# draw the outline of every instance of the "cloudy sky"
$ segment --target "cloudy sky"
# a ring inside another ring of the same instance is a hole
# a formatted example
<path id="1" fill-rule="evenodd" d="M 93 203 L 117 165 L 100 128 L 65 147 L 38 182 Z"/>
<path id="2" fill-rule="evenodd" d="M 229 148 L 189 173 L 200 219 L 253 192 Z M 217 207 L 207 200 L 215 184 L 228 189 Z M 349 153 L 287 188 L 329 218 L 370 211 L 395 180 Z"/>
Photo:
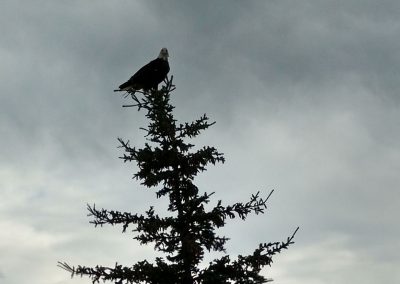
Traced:
<path id="1" fill-rule="evenodd" d="M 211 168 L 196 179 L 202 191 L 216 191 L 215 199 L 223 199 L 225 204 L 247 200 L 251 194 L 260 190 L 265 196 L 274 188 L 267 214 L 249 217 L 247 222 L 233 220 L 221 232 L 232 238 L 227 247 L 231 255 L 250 253 L 260 242 L 284 240 L 300 225 L 294 246 L 275 258 L 273 266 L 262 272 L 279 284 L 374 283 L 400 283 L 400 230 L 398 218 L 400 211 L 400 79 L 400 3 L 396 1 L 317 0 L 295 1 L 278 0 L 258 1 L 129 1 L 125 0 L 89 1 L 41 1 L 5 0 L 1 2 L 0 19 L 0 284 L 76 284 L 91 283 L 88 279 L 72 278 L 55 265 L 60 260 L 75 264 L 129 265 L 145 258 L 153 259 L 152 247 L 141 247 L 118 227 L 95 228 L 88 223 L 86 202 L 104 208 L 141 213 L 154 203 L 154 193 L 143 189 L 132 177 L 135 167 L 120 160 L 117 138 L 122 137 L 139 146 L 143 143 L 142 132 L 137 129 L 147 124 L 141 112 L 120 107 L 128 101 L 111 91 L 159 53 L 161 47 L 169 47 L 171 73 L 177 87 L 172 99 L 179 121 L 190 121 L 206 113 L 218 123 L 196 140 L 199 145 L 213 145 L 226 155 L 227 163 Z"/>

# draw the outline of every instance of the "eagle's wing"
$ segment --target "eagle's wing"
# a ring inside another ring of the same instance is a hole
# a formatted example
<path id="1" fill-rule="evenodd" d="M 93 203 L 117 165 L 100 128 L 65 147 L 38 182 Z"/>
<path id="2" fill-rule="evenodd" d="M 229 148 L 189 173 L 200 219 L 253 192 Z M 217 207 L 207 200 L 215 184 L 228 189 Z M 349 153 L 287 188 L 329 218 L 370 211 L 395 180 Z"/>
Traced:
<path id="1" fill-rule="evenodd" d="M 158 68 L 158 63 L 156 58 L 138 70 L 128 81 L 124 83 L 119 86 L 120 90 L 124 90 L 128 88 L 140 89 L 146 87 L 147 87 L 149 79 L 153 77 L 156 72 L 157 74 Z"/>

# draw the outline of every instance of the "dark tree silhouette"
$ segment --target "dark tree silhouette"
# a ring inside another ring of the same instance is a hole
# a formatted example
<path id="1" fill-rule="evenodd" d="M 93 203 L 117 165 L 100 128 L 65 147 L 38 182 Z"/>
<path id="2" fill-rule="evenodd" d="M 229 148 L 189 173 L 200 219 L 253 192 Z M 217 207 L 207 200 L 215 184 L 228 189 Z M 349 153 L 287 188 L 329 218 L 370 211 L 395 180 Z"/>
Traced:
<path id="1" fill-rule="evenodd" d="M 154 263 L 143 260 L 127 268 L 117 263 L 114 267 L 94 266 L 96 267 L 72 266 L 64 262 L 59 262 L 59 266 L 70 272 L 72 276 L 89 276 L 94 284 L 101 280 L 117 283 L 184 284 L 263 283 L 271 281 L 260 274 L 262 267 L 272 263 L 272 257 L 293 243 L 294 236 L 298 229 L 284 242 L 261 243 L 251 254 L 244 256 L 240 255 L 234 260 L 227 254 L 224 247 L 228 237 L 216 235 L 216 229 L 224 226 L 227 219 L 239 218 L 243 220 L 251 213 L 264 213 L 267 201 L 272 192 L 264 199 L 260 197 L 259 192 L 251 196 L 248 202 L 224 206 L 220 199 L 211 210 L 206 210 L 204 205 L 209 203 L 212 193 L 201 193 L 193 181 L 198 173 L 206 170 L 206 165 L 224 161 L 224 156 L 213 147 L 206 146 L 197 150 L 187 140 L 197 136 L 204 130 L 213 125 L 205 115 L 190 123 L 178 124 L 173 115 L 173 107 L 170 103 L 170 94 L 175 88 L 170 78 L 160 90 L 153 90 L 137 95 L 133 93 L 128 94 L 134 101 L 134 105 L 125 105 L 125 107 L 136 107 L 140 110 L 144 110 L 149 121 L 148 127 L 143 129 L 146 133 L 147 141 L 143 148 L 132 147 L 128 141 L 118 139 L 125 152 L 122 158 L 125 162 L 135 161 L 139 171 L 133 176 L 148 188 L 155 188 L 157 198 L 169 197 L 168 210 L 172 216 L 162 217 L 157 214 L 153 205 L 142 215 L 103 209 L 88 205 L 89 215 L 93 217 L 92 224 L 102 226 L 106 224 L 121 225 L 124 233 L 130 226 L 134 226 L 135 238 L 142 245 L 153 243 L 155 249 L 166 256 L 156 258 Z M 223 256 L 205 265 L 200 266 L 206 250 L 222 252 Z"/>

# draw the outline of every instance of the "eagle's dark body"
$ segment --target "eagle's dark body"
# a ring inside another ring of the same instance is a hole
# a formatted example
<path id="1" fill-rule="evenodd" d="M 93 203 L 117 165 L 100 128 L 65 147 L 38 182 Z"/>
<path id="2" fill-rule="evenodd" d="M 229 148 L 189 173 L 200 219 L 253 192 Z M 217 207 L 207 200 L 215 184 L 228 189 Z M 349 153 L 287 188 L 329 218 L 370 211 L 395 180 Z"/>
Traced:
<path id="1" fill-rule="evenodd" d="M 155 88 L 165 79 L 170 69 L 168 61 L 168 52 L 166 48 L 163 48 L 160 53 L 159 57 L 153 60 L 146 65 L 141 68 L 126 82 L 120 85 L 118 91 L 131 91 L 142 90 L 146 91 L 150 89 Z"/>

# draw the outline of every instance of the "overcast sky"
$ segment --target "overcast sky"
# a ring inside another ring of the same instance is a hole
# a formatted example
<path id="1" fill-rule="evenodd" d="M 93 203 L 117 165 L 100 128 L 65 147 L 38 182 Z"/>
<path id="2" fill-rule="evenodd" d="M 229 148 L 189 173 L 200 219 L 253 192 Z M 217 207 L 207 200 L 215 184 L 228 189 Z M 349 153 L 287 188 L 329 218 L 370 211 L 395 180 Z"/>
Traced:
<path id="1" fill-rule="evenodd" d="M 154 257 L 152 247 L 141 247 L 118 227 L 95 228 L 88 223 L 86 202 L 104 208 L 141 213 L 154 203 L 155 193 L 143 189 L 132 177 L 135 167 L 120 160 L 117 138 L 121 137 L 140 147 L 143 142 L 144 113 L 120 107 L 128 101 L 112 91 L 139 68 L 156 57 L 163 46 L 169 48 L 171 72 L 177 87 L 170 100 L 176 107 L 176 119 L 190 121 L 206 113 L 217 123 L 196 140 L 197 145 L 213 145 L 226 155 L 227 163 L 208 168 L 195 182 L 204 191 L 215 191 L 214 200 L 223 199 L 226 204 L 248 200 L 251 194 L 260 190 L 265 196 L 274 189 L 266 215 L 249 216 L 248 221 L 232 220 L 221 232 L 232 238 L 227 247 L 232 256 L 251 253 L 259 242 L 284 240 L 300 225 L 295 245 L 275 258 L 272 266 L 262 272 L 282 284 L 364 283 L 400 283 L 400 225 L 400 174 L 400 2 L 383 0 L 289 1 L 283 0 L 253 1 L 129 1 L 125 0 L 89 1 L 38 1 L 2 0 L 0 11 L 0 284 L 90 284 L 89 278 L 73 278 L 56 266 L 58 260 L 87 265 L 103 264 L 113 266 L 116 261 L 128 266 L 140 260 Z M 157 201 L 158 206 L 165 207 L 165 202 Z"/>

